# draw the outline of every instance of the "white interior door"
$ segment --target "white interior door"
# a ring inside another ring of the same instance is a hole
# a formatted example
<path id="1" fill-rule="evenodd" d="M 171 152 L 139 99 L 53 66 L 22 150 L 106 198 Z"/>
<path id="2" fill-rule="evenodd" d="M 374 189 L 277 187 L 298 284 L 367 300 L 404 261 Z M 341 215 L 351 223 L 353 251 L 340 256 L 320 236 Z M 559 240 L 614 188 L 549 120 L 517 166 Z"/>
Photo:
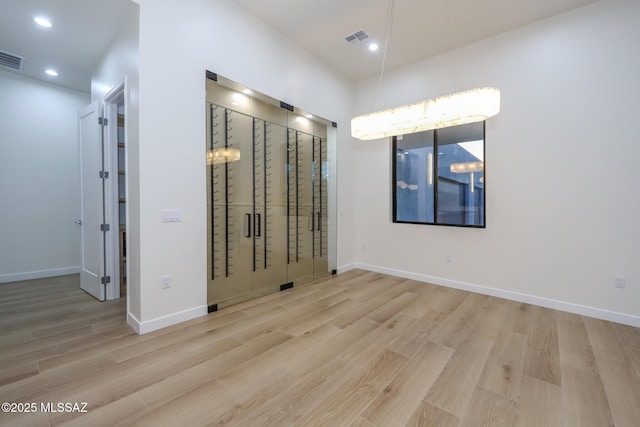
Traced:
<path id="1" fill-rule="evenodd" d="M 101 301 L 105 300 L 105 286 L 101 283 L 105 274 L 105 232 L 101 230 L 101 226 L 104 222 L 104 186 L 100 173 L 103 169 L 103 149 L 102 126 L 99 122 L 101 112 L 100 102 L 95 102 L 79 111 L 79 127 L 81 186 L 82 253 L 80 282 L 82 289 Z"/>

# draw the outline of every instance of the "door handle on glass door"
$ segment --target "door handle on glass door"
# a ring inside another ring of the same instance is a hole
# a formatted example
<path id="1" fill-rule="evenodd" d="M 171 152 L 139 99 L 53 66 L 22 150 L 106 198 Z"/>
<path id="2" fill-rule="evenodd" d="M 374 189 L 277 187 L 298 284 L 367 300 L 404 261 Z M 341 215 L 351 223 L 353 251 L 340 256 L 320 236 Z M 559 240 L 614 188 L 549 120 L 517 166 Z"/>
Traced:
<path id="1" fill-rule="evenodd" d="M 261 214 L 256 212 L 255 217 L 256 224 L 254 224 L 255 236 L 256 237 L 261 237 Z"/>
<path id="2" fill-rule="evenodd" d="M 250 238 L 251 236 L 251 214 L 249 213 L 246 214 L 247 220 L 247 233 L 245 236 L 245 237 Z"/>

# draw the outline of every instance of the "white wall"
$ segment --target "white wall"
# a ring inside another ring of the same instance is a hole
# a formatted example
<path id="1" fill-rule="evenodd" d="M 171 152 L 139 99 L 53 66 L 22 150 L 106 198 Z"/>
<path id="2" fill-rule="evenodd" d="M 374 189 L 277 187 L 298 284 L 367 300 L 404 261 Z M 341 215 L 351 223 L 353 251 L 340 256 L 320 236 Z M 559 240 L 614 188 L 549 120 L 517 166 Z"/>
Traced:
<path id="1" fill-rule="evenodd" d="M 357 265 L 393 273 L 616 320 L 640 326 L 640 225 L 640 198 L 638 194 L 640 147 L 637 127 L 640 93 L 640 51 L 636 46 L 640 36 L 640 2 L 632 0 L 606 0 L 387 74 L 385 78 L 386 107 L 480 86 L 496 86 L 502 90 L 502 112 L 486 122 L 487 229 L 474 229 L 390 223 L 390 145 L 388 141 L 356 142 Z M 356 92 L 357 114 L 373 110 L 376 80 L 360 82 Z M 627 287 L 623 290 L 614 288 L 614 275 L 626 275 Z M 452 85 L 452 63 L 457 63 L 457 88 Z M 452 254 L 453 263 L 445 263 L 445 252 Z"/>
<path id="2" fill-rule="evenodd" d="M 138 0 L 140 8 L 140 110 L 139 168 L 140 178 L 140 266 L 141 308 L 138 329 L 143 332 L 203 314 L 206 310 L 206 253 L 205 120 L 205 69 L 209 70 L 278 99 L 337 122 L 339 153 L 346 161 L 339 160 L 339 182 L 346 183 L 338 189 L 340 210 L 344 213 L 338 226 L 339 243 L 338 266 L 354 262 L 352 206 L 350 186 L 354 185 L 350 152 L 353 148 L 349 135 L 349 121 L 352 111 L 352 87 L 346 80 L 326 69 L 323 64 L 229 0 L 187 0 L 182 2 L 150 0 Z M 161 223 L 161 209 L 182 209 L 182 222 Z M 161 290 L 162 275 L 172 275 L 172 288 Z"/>
<path id="3" fill-rule="evenodd" d="M 46 277 L 79 272 L 80 258 L 80 227 L 73 222 L 80 219 L 80 189 L 77 115 L 78 110 L 89 103 L 89 93 L 79 92 L 0 70 L 0 282 Z"/>
<path id="4" fill-rule="evenodd" d="M 127 193 L 127 208 L 128 212 L 127 225 L 128 229 L 127 238 L 127 263 L 129 270 L 127 284 L 128 314 L 136 318 L 140 317 L 140 254 L 139 155 L 138 146 L 139 124 L 139 88 L 138 77 L 139 43 L 138 39 L 139 31 L 139 6 L 135 3 L 126 1 L 129 5 L 129 12 L 123 21 L 117 37 L 106 51 L 101 62 L 92 75 L 91 85 L 92 101 L 102 100 L 109 91 L 124 81 L 125 85 L 125 135 Z"/>

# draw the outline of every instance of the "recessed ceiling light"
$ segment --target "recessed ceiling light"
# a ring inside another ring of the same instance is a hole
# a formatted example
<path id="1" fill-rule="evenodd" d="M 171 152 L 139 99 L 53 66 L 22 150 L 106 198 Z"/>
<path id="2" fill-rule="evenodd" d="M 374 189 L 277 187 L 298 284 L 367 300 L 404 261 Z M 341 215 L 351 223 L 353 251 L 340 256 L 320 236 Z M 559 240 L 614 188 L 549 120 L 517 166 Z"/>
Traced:
<path id="1" fill-rule="evenodd" d="M 35 17 L 34 20 L 36 23 L 43 27 L 50 28 L 52 27 L 52 23 L 47 19 L 42 17 Z"/>
<path id="2" fill-rule="evenodd" d="M 45 73 L 49 75 L 54 77 L 58 76 L 58 74 L 55 70 L 51 69 L 47 69 L 46 71 L 45 69 Z"/>
<path id="3" fill-rule="evenodd" d="M 313 115 L 312 114 L 308 114 L 305 116 L 309 119 L 312 119 L 313 117 Z"/>
<path id="4" fill-rule="evenodd" d="M 368 49 L 372 52 L 378 51 L 379 47 L 377 43 L 371 43 L 370 45 L 369 43 Z"/>
<path id="5" fill-rule="evenodd" d="M 242 92 L 246 95 L 252 95 L 252 91 L 249 89 L 244 89 Z"/>

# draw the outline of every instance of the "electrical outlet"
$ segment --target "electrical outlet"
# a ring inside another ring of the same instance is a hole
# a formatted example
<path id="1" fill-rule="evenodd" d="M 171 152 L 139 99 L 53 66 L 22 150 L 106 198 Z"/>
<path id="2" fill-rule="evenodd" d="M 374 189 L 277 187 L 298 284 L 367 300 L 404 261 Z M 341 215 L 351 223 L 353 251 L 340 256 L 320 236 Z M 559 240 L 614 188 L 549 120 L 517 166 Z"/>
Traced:
<path id="1" fill-rule="evenodd" d="M 625 288 L 626 284 L 626 280 L 624 276 L 615 276 L 615 282 L 614 280 L 615 287 L 620 288 Z"/>
<path id="2" fill-rule="evenodd" d="M 162 289 L 167 289 L 171 287 L 171 275 L 164 275 L 166 276 L 162 276 Z"/>

